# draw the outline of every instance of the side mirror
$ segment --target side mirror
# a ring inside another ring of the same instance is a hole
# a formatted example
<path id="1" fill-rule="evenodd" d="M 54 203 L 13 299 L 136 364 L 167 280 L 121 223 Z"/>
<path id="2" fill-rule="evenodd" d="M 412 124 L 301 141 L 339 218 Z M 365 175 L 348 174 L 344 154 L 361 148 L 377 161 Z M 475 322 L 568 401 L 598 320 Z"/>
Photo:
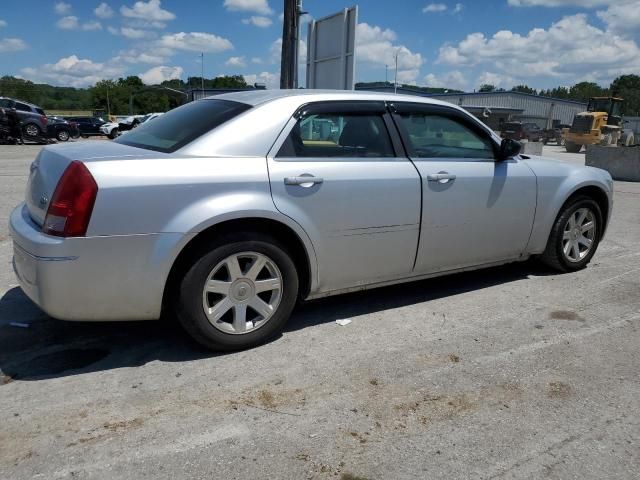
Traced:
<path id="1" fill-rule="evenodd" d="M 522 148 L 522 144 L 519 142 L 509 138 L 504 138 L 501 143 L 497 160 L 499 161 L 503 161 L 513 157 L 519 154 Z"/>

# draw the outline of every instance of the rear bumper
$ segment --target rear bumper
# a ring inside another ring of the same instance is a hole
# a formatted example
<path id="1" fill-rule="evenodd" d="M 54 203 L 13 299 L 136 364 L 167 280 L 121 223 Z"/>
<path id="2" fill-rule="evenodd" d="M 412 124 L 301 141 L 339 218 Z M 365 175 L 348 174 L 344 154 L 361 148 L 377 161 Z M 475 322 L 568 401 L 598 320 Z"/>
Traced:
<path id="1" fill-rule="evenodd" d="M 83 238 L 59 238 L 43 234 L 29 216 L 24 204 L 17 207 L 11 214 L 10 229 L 14 244 L 13 267 L 21 287 L 28 297 L 50 316 L 63 320 L 93 321 L 140 320 L 156 319 L 160 316 L 164 286 L 173 259 L 171 251 L 185 238 L 183 234 L 157 234 L 91 237 Z"/>

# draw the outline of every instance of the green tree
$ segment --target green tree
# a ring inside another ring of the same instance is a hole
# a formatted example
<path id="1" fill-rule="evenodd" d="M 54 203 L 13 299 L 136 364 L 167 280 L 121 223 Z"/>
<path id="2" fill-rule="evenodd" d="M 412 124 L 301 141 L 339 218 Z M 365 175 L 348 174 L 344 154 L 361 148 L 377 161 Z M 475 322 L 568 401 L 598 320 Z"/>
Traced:
<path id="1" fill-rule="evenodd" d="M 592 97 L 605 96 L 609 96 L 610 94 L 609 90 L 593 82 L 580 82 L 571 87 L 569 91 L 569 98 L 573 100 L 585 102 L 586 103 Z"/>
<path id="2" fill-rule="evenodd" d="M 523 85 L 519 85 L 512 87 L 511 91 L 513 92 L 517 92 L 531 94 L 537 95 L 537 90 L 526 85 L 522 84 Z"/>
<path id="3" fill-rule="evenodd" d="M 640 76 L 631 74 L 617 77 L 611 84 L 610 88 L 612 95 L 620 97 L 625 100 L 625 114 L 628 116 L 640 116 Z"/>
<path id="4" fill-rule="evenodd" d="M 492 92 L 496 91 L 496 87 L 494 85 L 488 84 L 482 84 L 479 88 L 479 92 Z"/>

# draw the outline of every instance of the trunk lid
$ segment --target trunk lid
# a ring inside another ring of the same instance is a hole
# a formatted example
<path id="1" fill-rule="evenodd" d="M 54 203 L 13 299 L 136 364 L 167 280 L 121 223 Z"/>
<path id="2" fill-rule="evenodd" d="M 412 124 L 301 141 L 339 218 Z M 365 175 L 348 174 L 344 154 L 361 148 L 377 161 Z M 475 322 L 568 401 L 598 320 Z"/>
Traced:
<path id="1" fill-rule="evenodd" d="M 62 145 L 48 146 L 42 149 L 30 167 L 30 172 L 28 180 L 25 201 L 31 218 L 41 227 L 44 222 L 48 207 L 57 185 L 67 166 L 74 160 L 78 160 L 87 163 L 120 159 L 127 159 L 157 157 L 165 156 L 163 154 L 112 142 L 88 141 L 70 145 Z"/>

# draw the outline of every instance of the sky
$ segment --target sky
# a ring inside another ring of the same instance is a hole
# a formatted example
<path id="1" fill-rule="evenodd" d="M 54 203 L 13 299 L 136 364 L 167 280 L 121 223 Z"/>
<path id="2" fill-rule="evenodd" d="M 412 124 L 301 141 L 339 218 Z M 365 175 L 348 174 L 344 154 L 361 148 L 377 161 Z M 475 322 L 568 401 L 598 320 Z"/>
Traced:
<path id="1" fill-rule="evenodd" d="M 357 29 L 356 81 L 384 81 L 388 71 L 389 82 L 394 78 L 394 55 L 398 54 L 398 82 L 423 86 L 444 87 L 473 91 L 486 82 L 505 89 L 523 83 L 535 88 L 569 86 L 581 81 L 593 81 L 607 86 L 617 75 L 640 72 L 640 0 L 464 0 L 458 1 L 360 0 Z M 13 75 L 40 83 L 79 87 L 89 86 L 102 79 L 138 74 L 146 84 L 154 84 L 168 79 L 200 76 L 204 51 L 204 77 L 236 74 L 243 75 L 249 83 L 260 82 L 271 88 L 278 87 L 282 28 L 283 0 L 29 0 L 3 0 L 0 12 L 0 75 Z M 354 3 L 337 0 L 305 0 L 301 47 L 301 64 L 306 60 L 306 22 L 326 16 Z"/>

